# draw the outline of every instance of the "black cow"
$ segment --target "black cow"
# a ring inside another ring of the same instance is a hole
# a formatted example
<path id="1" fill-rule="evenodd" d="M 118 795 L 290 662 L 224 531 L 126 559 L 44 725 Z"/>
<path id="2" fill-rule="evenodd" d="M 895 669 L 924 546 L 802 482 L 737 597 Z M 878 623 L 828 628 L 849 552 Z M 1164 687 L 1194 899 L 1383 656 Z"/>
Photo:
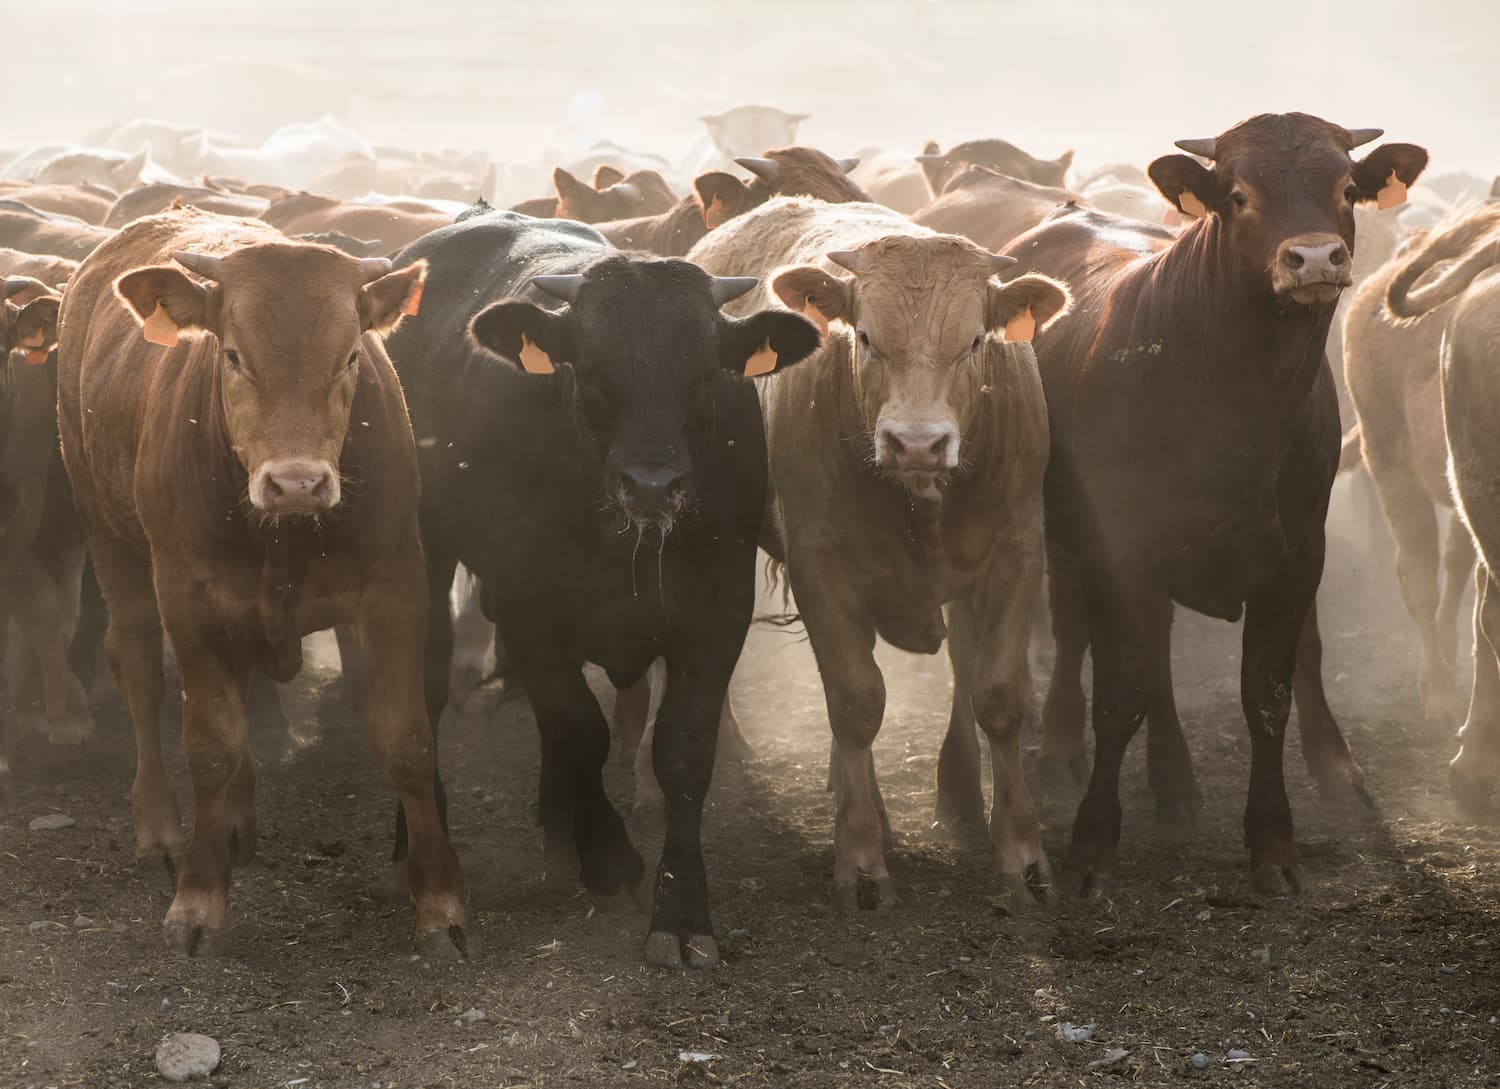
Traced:
<path id="1" fill-rule="evenodd" d="M 815 326 L 788 311 L 765 311 L 737 321 L 720 313 L 718 306 L 752 288 L 754 279 L 715 279 L 688 262 L 622 255 L 583 225 L 492 211 L 433 232 L 404 250 L 401 263 L 429 262 L 422 312 L 391 337 L 389 348 L 406 388 L 421 459 L 423 535 L 432 600 L 426 683 L 433 722 L 446 702 L 452 633 L 447 597 L 458 561 L 481 578 L 486 613 L 494 620 L 535 711 L 542 742 L 541 818 L 549 848 L 572 842 L 591 893 L 644 895 L 644 864 L 602 788 L 601 771 L 610 745 L 606 721 L 580 670 L 586 661 L 601 665 L 618 688 L 630 685 L 660 656 L 669 678 L 657 721 L 652 760 L 666 795 L 666 834 L 645 958 L 654 965 L 704 967 L 717 961 L 700 844 L 701 810 L 712 772 L 720 708 L 752 614 L 756 543 L 765 507 L 767 458 L 756 393 L 740 375 L 769 373 L 805 358 L 819 343 Z"/>

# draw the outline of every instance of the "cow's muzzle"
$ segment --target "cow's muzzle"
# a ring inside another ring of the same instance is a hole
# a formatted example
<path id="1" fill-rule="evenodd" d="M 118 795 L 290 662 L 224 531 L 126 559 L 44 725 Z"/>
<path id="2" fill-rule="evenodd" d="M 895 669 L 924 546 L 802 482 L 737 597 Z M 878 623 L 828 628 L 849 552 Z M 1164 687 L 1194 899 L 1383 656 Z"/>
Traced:
<path id="1" fill-rule="evenodd" d="M 932 499 L 939 497 L 938 487 L 957 468 L 960 439 L 957 424 L 950 420 L 915 422 L 881 419 L 875 428 L 875 459 L 880 468 L 897 477 L 915 497 Z"/>
<path id="2" fill-rule="evenodd" d="M 637 464 L 623 467 L 615 472 L 614 491 L 619 505 L 631 522 L 638 524 L 648 523 L 669 526 L 681 513 L 687 504 L 688 488 L 687 474 L 679 469 L 662 464 Z"/>
<path id="3" fill-rule="evenodd" d="M 303 514 L 312 515 L 325 512 L 337 505 L 342 495 L 337 472 L 326 460 L 280 460 L 262 463 L 251 476 L 249 493 L 252 504 L 261 511 L 274 516 Z"/>
<path id="4" fill-rule="evenodd" d="M 1351 255 L 1342 238 L 1331 234 L 1313 234 L 1294 237 L 1283 242 L 1278 248 L 1272 271 L 1272 286 L 1277 295 L 1289 297 L 1297 303 L 1315 306 L 1331 306 L 1336 302 L 1342 289 L 1352 284 Z"/>

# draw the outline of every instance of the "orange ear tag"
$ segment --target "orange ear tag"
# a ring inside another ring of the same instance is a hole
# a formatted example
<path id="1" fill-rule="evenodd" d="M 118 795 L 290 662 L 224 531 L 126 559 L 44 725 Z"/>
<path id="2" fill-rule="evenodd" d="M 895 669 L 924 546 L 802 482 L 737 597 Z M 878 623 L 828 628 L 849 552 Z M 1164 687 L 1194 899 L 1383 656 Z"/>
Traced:
<path id="1" fill-rule="evenodd" d="M 414 316 L 418 314 L 424 286 L 424 282 L 418 282 L 409 293 L 402 308 L 402 314 L 409 316 Z"/>
<path id="2" fill-rule="evenodd" d="M 778 359 L 778 355 L 771 347 L 768 338 L 763 347 L 751 356 L 746 362 L 743 373 L 745 377 L 751 378 L 770 373 L 776 369 Z"/>
<path id="3" fill-rule="evenodd" d="M 159 301 L 157 307 L 143 324 L 143 333 L 146 340 L 151 343 L 166 347 L 175 346 L 178 342 L 178 326 L 174 323 Z"/>
<path id="4" fill-rule="evenodd" d="M 1397 176 L 1396 172 L 1393 168 L 1389 173 L 1385 184 L 1377 195 L 1377 207 L 1382 210 L 1398 206 L 1407 201 L 1408 187 Z"/>
<path id="5" fill-rule="evenodd" d="M 814 303 L 810 294 L 806 299 L 801 311 L 802 315 L 815 324 L 823 337 L 827 337 L 829 330 L 829 323 L 822 311 Z"/>
<path id="6" fill-rule="evenodd" d="M 1030 342 L 1034 337 L 1036 330 L 1036 322 L 1029 306 L 1008 321 L 1005 327 L 1004 336 L 1004 341 Z"/>
<path id="7" fill-rule="evenodd" d="M 1179 195 L 1178 203 L 1183 213 L 1194 218 L 1204 218 L 1207 214 L 1207 210 L 1203 203 L 1191 191 L 1185 190 Z"/>
<path id="8" fill-rule="evenodd" d="M 49 357 L 49 352 L 43 348 L 28 348 L 25 353 L 26 362 L 30 365 L 41 365 L 46 363 Z"/>
<path id="9" fill-rule="evenodd" d="M 532 374 L 550 374 L 556 371 L 550 356 L 527 338 L 522 336 L 522 349 L 518 358 L 525 371 Z"/>

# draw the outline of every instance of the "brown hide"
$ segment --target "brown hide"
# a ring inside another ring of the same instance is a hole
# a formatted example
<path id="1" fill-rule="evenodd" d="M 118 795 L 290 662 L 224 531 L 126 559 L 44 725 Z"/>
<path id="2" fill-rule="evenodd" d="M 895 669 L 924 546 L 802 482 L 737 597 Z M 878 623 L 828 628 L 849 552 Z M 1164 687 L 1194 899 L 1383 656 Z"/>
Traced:
<path id="1" fill-rule="evenodd" d="M 990 251 L 1000 250 L 1014 238 L 1035 226 L 1056 208 L 1078 200 L 1076 195 L 1064 189 L 1038 185 L 1010 177 L 984 167 L 966 167 L 949 180 L 943 192 L 912 215 L 913 221 L 939 232 L 964 235 Z"/>

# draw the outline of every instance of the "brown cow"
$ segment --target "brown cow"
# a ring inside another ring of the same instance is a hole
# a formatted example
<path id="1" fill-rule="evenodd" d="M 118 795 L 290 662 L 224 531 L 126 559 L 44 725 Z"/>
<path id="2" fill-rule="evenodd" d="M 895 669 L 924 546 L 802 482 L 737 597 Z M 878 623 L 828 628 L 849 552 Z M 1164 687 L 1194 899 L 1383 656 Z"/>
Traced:
<path id="1" fill-rule="evenodd" d="M 69 281 L 79 268 L 77 261 L 45 254 L 36 254 L 8 248 L 0 248 L 0 276 L 16 276 L 33 278 L 52 288 L 58 288 Z"/>
<path id="2" fill-rule="evenodd" d="M 4 394 L 0 405 L 0 573 L 0 622 L 13 618 L 26 640 L 25 659 L 35 659 L 37 671 L 24 671 L 22 690 L 13 694 L 12 704 L 21 720 L 44 716 L 50 742 L 75 745 L 94 736 L 94 726 L 85 694 L 67 659 L 67 649 L 78 619 L 79 583 L 83 565 L 83 540 L 57 446 L 55 346 L 60 297 L 41 281 L 12 275 L 0 283 L 0 357 L 5 368 Z M 39 678 L 41 692 L 26 692 L 25 677 Z M 0 743 L 0 772 L 6 768 Z"/>
<path id="3" fill-rule="evenodd" d="M 1007 141 L 999 139 L 981 139 L 962 142 L 946 152 L 926 153 L 915 158 L 922 166 L 933 196 L 941 195 L 953 175 L 966 166 L 973 165 L 988 167 L 1008 176 L 1046 186 L 1061 187 L 1075 153 L 1070 149 L 1054 160 L 1040 160 Z"/>
<path id="4" fill-rule="evenodd" d="M 653 170 L 637 170 L 614 181 L 609 167 L 596 168 L 593 185 L 582 182 L 561 166 L 552 173 L 558 199 L 553 217 L 590 223 L 660 214 L 673 207 L 678 198 L 658 172 Z"/>
<path id="5" fill-rule="evenodd" d="M 1447 470 L 1448 457 L 1442 416 L 1439 356 L 1445 328 L 1455 308 L 1456 292 L 1435 305 L 1429 291 L 1410 292 L 1419 277 L 1438 263 L 1500 240 L 1500 206 L 1482 206 L 1466 210 L 1430 234 L 1412 253 L 1381 268 L 1356 290 L 1345 321 L 1344 348 L 1345 376 L 1357 426 L 1349 438 L 1375 486 L 1396 544 L 1396 568 L 1403 602 L 1417 626 L 1423 648 L 1418 685 L 1425 717 L 1432 726 L 1450 728 L 1462 716 L 1456 674 L 1458 611 L 1474 562 L 1471 538 L 1455 511 Z M 1451 511 L 1446 546 L 1441 553 L 1435 508 Z M 1402 320 L 1394 320 L 1385 307 L 1388 293 L 1392 299 L 1391 309 Z M 1408 301 L 1413 293 L 1423 301 L 1419 311 Z"/>
<path id="6" fill-rule="evenodd" d="M 102 225 L 115 198 L 113 191 L 89 183 L 73 184 L 42 184 L 31 182 L 13 182 L 0 186 L 0 199 L 14 200 L 45 212 L 70 216 L 94 225 Z"/>
<path id="7" fill-rule="evenodd" d="M 256 822 L 244 700 L 252 668 L 285 682 L 300 672 L 302 635 L 339 624 L 354 627 L 370 664 L 368 724 L 376 758 L 400 797 L 412 839 L 407 871 L 420 945 L 434 952 L 464 950 L 465 888 L 434 794 L 435 746 L 423 703 L 422 664 L 427 598 L 417 523 L 417 463 L 404 398 L 380 339 L 417 305 L 425 273 L 422 262 L 393 273 L 389 262 L 287 240 L 266 224 L 187 209 L 135 221 L 84 262 L 63 299 L 59 347 L 59 419 L 63 451 L 109 612 L 106 654 L 131 711 L 139 754 L 133 801 L 137 854 L 181 857 L 176 896 L 164 922 L 169 942 L 189 954 L 215 945 L 226 933 L 230 866 L 254 856 Z M 175 649 L 183 691 L 183 744 L 194 784 L 194 830 L 185 850 L 175 795 L 162 763 L 158 723 L 163 695 L 162 630 Z"/>
<path id="8" fill-rule="evenodd" d="M 1064 189 L 1040 185 L 1010 177 L 986 167 L 970 166 L 952 175 L 941 194 L 912 215 L 914 221 L 939 232 L 964 235 L 989 250 L 999 250 L 1020 234 L 1034 227 L 1059 206 L 1078 201 L 1078 196 Z"/>
<path id="9" fill-rule="evenodd" d="M 136 219 L 161 212 L 172 206 L 174 201 L 206 211 L 235 216 L 256 217 L 265 213 L 271 202 L 266 198 L 203 187 L 166 183 L 155 183 L 138 187 L 120 196 L 107 211 L 102 224 L 111 227 L 119 227 Z"/>
<path id="10" fill-rule="evenodd" d="M 1255 885 L 1282 893 L 1304 885 L 1283 776 L 1283 740 L 1294 691 L 1306 760 L 1320 788 L 1362 793 L 1362 777 L 1325 702 L 1314 602 L 1323 567 L 1325 514 L 1339 455 L 1338 408 L 1323 349 L 1336 302 L 1348 280 L 1356 201 L 1397 201 L 1426 165 L 1426 151 L 1408 144 L 1388 144 L 1355 161 L 1350 150 L 1379 136 L 1379 130 L 1349 130 L 1305 114 L 1258 115 L 1209 140 L 1178 141 L 1185 152 L 1153 161 L 1149 174 L 1163 194 L 1195 222 L 1176 235 L 1151 225 L 1074 209 L 1060 213 L 1007 247 L 1023 267 L 1070 279 L 1078 294 L 1078 309 L 1036 343 L 1051 423 L 1052 451 L 1047 477 L 1047 534 L 1057 660 L 1043 716 L 1043 757 L 1056 776 L 1082 767 L 1084 702 L 1079 673 L 1084 650 L 1093 645 L 1095 759 L 1074 826 L 1072 856 L 1088 893 L 1104 893 L 1115 871 L 1120 825 L 1118 782 L 1124 752 L 1143 719 L 1151 716 L 1148 768 L 1160 815 L 1191 820 L 1200 799 L 1171 691 L 1170 632 L 1174 602 L 1231 622 L 1245 616 L 1240 695 L 1250 729 L 1251 767 L 1245 827 Z"/>
<path id="11" fill-rule="evenodd" d="M 113 234 L 113 230 L 89 224 L 72 217 L 43 212 L 18 202 L 0 199 L 0 246 L 37 254 L 47 254 L 79 261 Z"/>
<path id="12" fill-rule="evenodd" d="M 995 781 L 990 832 L 1000 881 L 1021 902 L 1045 895 L 1051 880 L 1036 817 L 1020 768 L 1020 735 L 1028 681 L 1027 631 L 1043 568 L 1042 486 L 1047 454 L 1046 408 L 1032 350 L 1000 337 L 1025 338 L 1066 309 L 1069 294 L 1056 280 L 1032 274 L 1001 284 L 994 275 L 1014 263 L 959 237 L 936 234 L 879 205 L 779 198 L 710 233 L 688 256 L 715 275 L 768 275 L 775 297 L 830 330 L 823 347 L 802 368 L 771 379 L 764 393 L 772 484 L 762 546 L 785 568 L 821 672 L 834 743 L 829 776 L 836 793 L 834 900 L 845 909 L 859 904 L 861 878 L 872 879 L 879 904 L 895 897 L 881 842 L 884 811 L 871 747 L 884 715 L 885 683 L 873 653 L 877 635 L 907 652 L 935 654 L 949 635 L 956 697 L 988 735 Z M 758 291 L 733 306 L 752 309 L 762 303 Z"/>
<path id="13" fill-rule="evenodd" d="M 763 157 L 743 157 L 735 161 L 755 177 L 747 184 L 727 173 L 709 171 L 695 179 L 693 194 L 662 215 L 601 223 L 595 226 L 612 244 L 623 249 L 637 249 L 665 256 L 683 256 L 711 230 L 776 196 L 807 196 L 834 203 L 870 200 L 867 194 L 847 176 L 859 160 L 853 158 L 837 160 L 813 148 L 796 146 L 772 149 Z"/>
<path id="14" fill-rule="evenodd" d="M 380 242 L 379 255 L 393 254 L 427 232 L 451 224 L 453 216 L 415 202 L 385 205 L 363 204 L 304 193 L 271 202 L 260 218 L 289 235 L 338 233 L 352 238 Z"/>

